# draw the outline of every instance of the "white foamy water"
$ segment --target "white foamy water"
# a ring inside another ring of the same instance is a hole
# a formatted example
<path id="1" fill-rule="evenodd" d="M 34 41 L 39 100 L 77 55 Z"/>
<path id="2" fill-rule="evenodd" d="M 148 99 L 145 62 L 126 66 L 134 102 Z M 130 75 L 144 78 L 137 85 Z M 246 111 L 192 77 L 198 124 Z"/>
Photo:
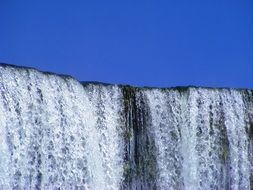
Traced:
<path id="1" fill-rule="evenodd" d="M 248 109 L 243 98 L 245 92 L 233 90 L 217 90 L 189 88 L 187 91 L 176 91 L 172 90 L 164 91 L 155 90 L 147 91 L 147 95 L 152 117 L 152 128 L 155 135 L 155 143 L 157 148 L 158 180 L 158 186 L 163 189 L 250 189 L 250 179 L 252 182 L 252 176 L 250 176 L 250 162 L 253 158 L 250 155 L 250 137 L 252 142 L 252 130 L 252 125 L 246 124 L 253 112 Z"/>
<path id="2" fill-rule="evenodd" d="M 122 154 L 120 154 L 123 145 L 120 138 L 120 123 L 119 119 L 121 110 L 119 97 L 120 93 L 119 89 L 115 87 L 109 89 L 96 87 L 91 90 L 86 89 L 78 82 L 70 78 L 62 78 L 52 75 L 45 75 L 35 71 L 22 70 L 18 70 L 14 68 L 1 68 L 1 87 L 0 110 L 1 118 L 0 135 L 1 143 L 0 182 L 3 188 L 15 189 L 34 189 L 38 188 L 47 189 L 55 189 L 59 187 L 63 189 L 77 188 L 90 189 L 119 189 L 122 178 Z"/>
<path id="3" fill-rule="evenodd" d="M 175 189 L 198 190 L 205 189 L 238 189 L 249 190 L 253 188 L 253 91 L 247 90 L 195 88 L 148 89 L 88 83 L 83 84 L 70 77 L 66 77 L 40 72 L 33 69 L 19 68 L 11 66 L 0 65 L 0 189 L 76 189 L 103 190 L 126 189 L 159 189 L 166 190 Z"/>

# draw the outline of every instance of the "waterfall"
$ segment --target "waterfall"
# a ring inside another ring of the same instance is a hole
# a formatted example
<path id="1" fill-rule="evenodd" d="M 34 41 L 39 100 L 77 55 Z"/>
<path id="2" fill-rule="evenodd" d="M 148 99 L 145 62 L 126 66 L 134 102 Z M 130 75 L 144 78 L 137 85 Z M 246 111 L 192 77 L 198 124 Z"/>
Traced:
<path id="1" fill-rule="evenodd" d="M 108 85 L 100 83 L 82 83 L 70 77 L 37 71 L 36 69 L 0 64 L 0 189 L 53 189 L 120 190 L 157 189 L 161 190 L 178 189 L 194 190 L 211 189 L 241 189 L 249 190 L 253 188 L 253 90 L 243 89 L 183 87 L 167 88 L 140 88 L 122 85 Z"/>

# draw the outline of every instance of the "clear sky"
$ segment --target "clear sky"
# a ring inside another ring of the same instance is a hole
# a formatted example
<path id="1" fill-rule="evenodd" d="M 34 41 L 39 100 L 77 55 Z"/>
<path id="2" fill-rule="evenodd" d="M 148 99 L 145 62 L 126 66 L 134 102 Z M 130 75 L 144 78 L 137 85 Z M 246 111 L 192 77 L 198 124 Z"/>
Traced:
<path id="1" fill-rule="evenodd" d="M 134 0 L 44 0 L 40 1 L 32 0 L 0 0 L 0 62 L 33 67 L 42 70 L 71 75 L 81 81 L 98 81 L 112 83 L 120 83 L 141 86 L 157 86 L 164 87 L 188 85 L 195 85 L 215 87 L 240 87 L 253 88 L 253 0 L 165 0 Z"/>

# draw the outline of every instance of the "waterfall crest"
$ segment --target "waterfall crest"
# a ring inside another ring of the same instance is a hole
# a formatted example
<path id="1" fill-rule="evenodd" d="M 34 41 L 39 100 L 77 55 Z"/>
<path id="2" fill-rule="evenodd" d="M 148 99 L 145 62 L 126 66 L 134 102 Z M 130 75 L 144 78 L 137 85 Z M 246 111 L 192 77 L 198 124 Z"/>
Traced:
<path id="1" fill-rule="evenodd" d="M 156 88 L 140 88 L 118 85 L 110 85 L 90 83 L 81 83 L 71 77 L 39 72 L 35 69 L 21 68 L 8 65 L 0 65 L 0 189 L 85 189 L 89 190 L 134 189 L 223 189 L 253 189 L 253 90 L 223 89 L 188 87 L 160 89 Z"/>

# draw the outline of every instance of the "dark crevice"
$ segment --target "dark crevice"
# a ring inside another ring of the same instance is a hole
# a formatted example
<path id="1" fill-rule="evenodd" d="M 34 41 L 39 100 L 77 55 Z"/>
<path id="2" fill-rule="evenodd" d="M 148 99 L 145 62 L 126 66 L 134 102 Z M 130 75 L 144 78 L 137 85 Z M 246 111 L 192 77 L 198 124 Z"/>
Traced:
<path id="1" fill-rule="evenodd" d="M 124 130 L 125 150 L 125 155 L 124 180 L 122 189 L 157 189 L 155 179 L 156 171 L 155 147 L 153 138 L 148 132 L 150 113 L 147 107 L 145 102 L 145 98 L 137 89 L 129 87 L 123 87 L 122 90 L 124 98 L 124 102 L 125 126 Z"/>

